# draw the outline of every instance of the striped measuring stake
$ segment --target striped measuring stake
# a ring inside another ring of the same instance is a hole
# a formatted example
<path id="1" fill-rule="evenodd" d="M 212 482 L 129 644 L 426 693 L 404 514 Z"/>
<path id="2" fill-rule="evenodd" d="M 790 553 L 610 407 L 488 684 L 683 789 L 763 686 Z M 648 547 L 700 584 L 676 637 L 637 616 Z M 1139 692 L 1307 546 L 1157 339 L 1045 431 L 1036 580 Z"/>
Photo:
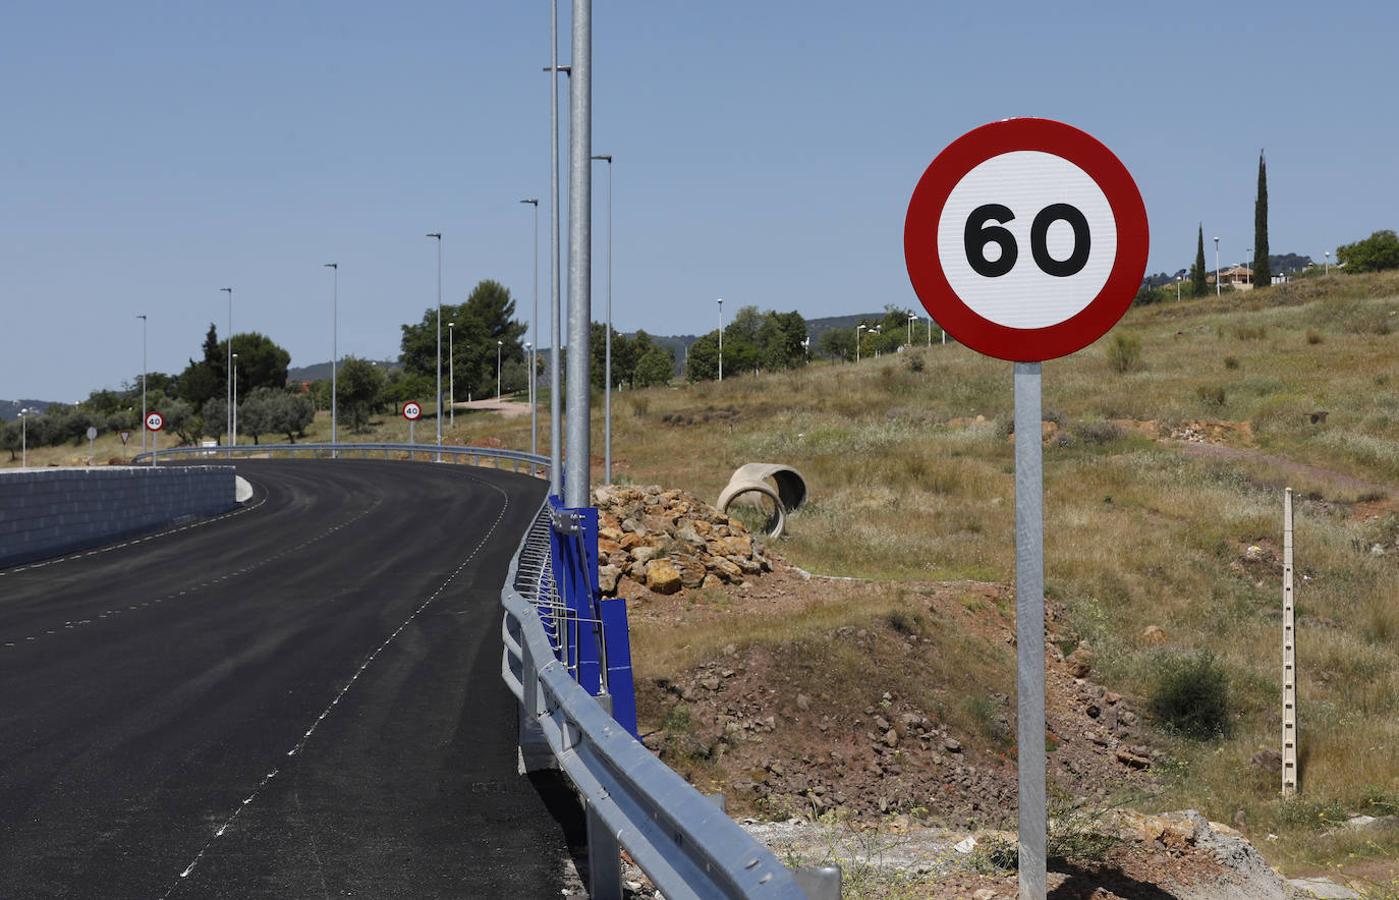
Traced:
<path id="1" fill-rule="evenodd" d="M 1284 503 L 1283 588 L 1283 635 L 1282 792 L 1284 797 L 1294 796 L 1297 791 L 1297 762 L 1296 673 L 1293 562 L 1293 493 L 1291 488 L 1286 488 Z"/>

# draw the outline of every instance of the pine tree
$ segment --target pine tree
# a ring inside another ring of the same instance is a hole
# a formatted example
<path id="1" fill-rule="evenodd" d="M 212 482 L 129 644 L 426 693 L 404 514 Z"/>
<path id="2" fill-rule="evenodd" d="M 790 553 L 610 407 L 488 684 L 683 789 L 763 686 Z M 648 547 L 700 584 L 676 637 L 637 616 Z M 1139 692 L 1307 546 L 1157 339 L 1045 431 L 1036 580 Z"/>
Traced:
<path id="1" fill-rule="evenodd" d="M 1202 297 L 1206 295 L 1208 288 L 1206 274 L 1205 252 L 1203 238 L 1202 223 L 1199 227 L 1196 260 L 1191 270 L 1192 294 L 1196 297 Z"/>
<path id="2" fill-rule="evenodd" d="M 1265 158 L 1261 150 L 1258 171 L 1257 196 L 1255 207 L 1255 239 L 1254 243 L 1255 257 L 1253 268 L 1253 282 L 1256 288 L 1270 286 L 1271 276 L 1269 261 L 1268 222 L 1268 202 Z"/>

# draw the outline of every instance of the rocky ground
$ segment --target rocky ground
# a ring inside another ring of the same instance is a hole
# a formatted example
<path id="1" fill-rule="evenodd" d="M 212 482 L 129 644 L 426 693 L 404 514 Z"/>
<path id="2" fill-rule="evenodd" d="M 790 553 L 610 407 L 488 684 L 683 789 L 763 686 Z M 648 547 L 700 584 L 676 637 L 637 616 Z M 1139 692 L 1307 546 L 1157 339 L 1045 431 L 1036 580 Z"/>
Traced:
<path id="1" fill-rule="evenodd" d="M 964 582 L 897 586 L 910 596 L 905 610 L 856 626 L 841 624 L 801 639 L 734 640 L 678 671 L 660 677 L 637 668 L 637 689 L 645 743 L 705 792 L 723 792 L 733 814 L 789 864 L 841 864 L 849 897 L 1007 898 L 1016 896 L 1013 830 L 1016 798 L 1013 699 L 990 690 L 974 721 L 946 713 L 959 685 L 925 689 L 949 675 L 935 665 L 949 635 L 956 635 L 961 649 L 1012 665 L 1013 603 L 1005 585 Z M 1135 701 L 1094 682 L 1092 649 L 1068 633 L 1051 602 L 1047 621 L 1047 751 L 1052 812 L 1051 898 L 1179 898 L 1189 900 L 1356 896 L 1343 887 L 1317 882 L 1313 894 L 1283 881 L 1240 834 L 1191 812 L 1145 817 L 1126 808 L 1154 792 L 1163 755 L 1141 723 Z M 690 495 L 653 487 L 600 491 L 606 587 L 629 598 L 632 622 L 668 632 L 741 621 L 796 619 L 831 603 L 874 604 L 894 586 L 809 575 L 755 542 L 747 531 Z M 832 648 L 866 661 L 862 684 L 834 678 Z M 1241 548 L 1240 566 L 1272 568 L 1271 548 Z M 1165 631 L 1152 625 L 1138 639 L 1148 644 L 1166 641 Z M 631 876 L 636 897 L 655 896 L 635 869 Z"/>
<path id="2" fill-rule="evenodd" d="M 671 595 L 687 588 L 703 588 L 742 582 L 747 577 L 771 571 L 772 566 L 745 527 L 694 496 L 678 490 L 664 490 L 658 486 L 640 487 L 606 486 L 594 491 L 594 501 L 600 512 L 599 532 L 600 576 L 603 595 L 635 596 L 642 589 L 658 595 Z"/>

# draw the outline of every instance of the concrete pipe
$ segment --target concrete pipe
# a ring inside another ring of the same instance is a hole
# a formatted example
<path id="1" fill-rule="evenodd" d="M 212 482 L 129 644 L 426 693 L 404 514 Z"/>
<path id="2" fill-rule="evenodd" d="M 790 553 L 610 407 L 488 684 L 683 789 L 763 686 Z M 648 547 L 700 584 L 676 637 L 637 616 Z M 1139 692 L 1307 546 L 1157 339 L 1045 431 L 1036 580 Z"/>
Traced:
<path id="1" fill-rule="evenodd" d="M 785 528 L 786 514 L 801 508 L 807 500 L 807 487 L 801 474 L 789 466 L 766 463 L 750 463 L 738 468 L 720 495 L 715 507 L 727 515 L 732 504 L 760 508 L 770 504 L 771 508 L 762 530 L 770 537 L 780 537 Z"/>

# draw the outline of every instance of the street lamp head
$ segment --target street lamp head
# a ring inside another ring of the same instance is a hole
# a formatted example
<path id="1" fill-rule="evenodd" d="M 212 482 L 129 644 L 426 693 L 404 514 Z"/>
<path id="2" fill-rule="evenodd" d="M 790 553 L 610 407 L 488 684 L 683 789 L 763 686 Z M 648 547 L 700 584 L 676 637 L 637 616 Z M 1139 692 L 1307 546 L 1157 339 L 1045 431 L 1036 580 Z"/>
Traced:
<path id="1" fill-rule="evenodd" d="M 425 236 L 427 237 L 436 239 L 440 241 L 442 237 L 441 233 L 429 233 Z"/>
<path id="2" fill-rule="evenodd" d="M 147 315 L 143 314 L 138 314 L 136 317 L 142 320 L 147 320 Z"/>
<path id="3" fill-rule="evenodd" d="M 225 287 L 220 289 L 221 292 L 225 292 L 231 295 L 233 289 L 230 287 Z"/>
<path id="4" fill-rule="evenodd" d="M 497 342 L 498 346 L 503 346 L 503 342 L 502 340 L 498 340 Z"/>
<path id="5" fill-rule="evenodd" d="M 533 349 L 533 342 L 526 342 L 523 347 L 528 351 Z"/>
<path id="6" fill-rule="evenodd" d="M 334 269 L 338 269 L 338 263 L 331 262 L 329 263 L 323 264 L 323 267 L 326 267 Z"/>
<path id="7" fill-rule="evenodd" d="M 539 201 L 537 198 L 530 198 L 526 199 L 523 199 L 519 201 L 522 204 L 529 204 L 538 207 Z"/>
<path id="8" fill-rule="evenodd" d="M 595 161 L 604 161 L 611 165 L 613 158 L 611 154 L 592 155 L 591 159 Z"/>

